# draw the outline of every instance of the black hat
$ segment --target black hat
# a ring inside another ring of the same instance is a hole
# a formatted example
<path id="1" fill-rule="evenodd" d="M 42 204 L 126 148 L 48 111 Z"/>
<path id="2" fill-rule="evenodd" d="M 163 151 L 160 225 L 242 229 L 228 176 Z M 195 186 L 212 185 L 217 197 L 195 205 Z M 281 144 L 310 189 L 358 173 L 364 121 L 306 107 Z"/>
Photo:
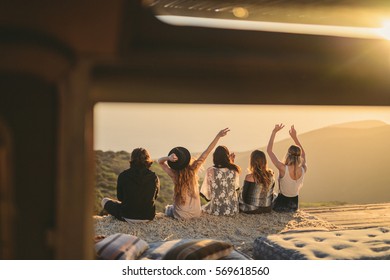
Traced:
<path id="1" fill-rule="evenodd" d="M 169 165 L 171 169 L 177 170 L 181 170 L 188 166 L 189 163 L 191 158 L 190 152 L 185 148 L 183 147 L 175 147 L 169 152 L 168 156 L 174 153 L 177 156 L 178 160 L 174 162 L 168 161 L 168 165 Z"/>

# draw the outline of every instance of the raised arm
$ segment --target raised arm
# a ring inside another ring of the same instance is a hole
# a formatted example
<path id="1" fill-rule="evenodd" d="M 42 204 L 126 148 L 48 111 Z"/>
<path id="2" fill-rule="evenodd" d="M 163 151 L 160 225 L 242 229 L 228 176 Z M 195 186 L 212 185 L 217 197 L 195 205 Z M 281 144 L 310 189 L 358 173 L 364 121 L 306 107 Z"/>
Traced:
<path id="1" fill-rule="evenodd" d="M 226 129 L 221 130 L 216 136 L 206 149 L 197 160 L 197 165 L 199 166 L 205 161 L 207 157 L 217 144 L 220 138 L 226 136 L 227 134 L 230 130 L 229 128 L 224 128 Z"/>
<path id="2" fill-rule="evenodd" d="M 283 174 L 285 170 L 284 164 L 280 161 L 274 153 L 273 150 L 273 146 L 275 138 L 277 132 L 284 128 L 284 125 L 282 124 L 276 124 L 271 134 L 267 148 L 267 152 L 271 160 L 275 166 L 279 171 L 280 172 Z"/>
<path id="3" fill-rule="evenodd" d="M 290 131 L 289 129 L 289 133 L 295 144 L 301 148 L 301 156 L 303 160 L 302 166 L 305 170 L 305 171 L 307 170 L 306 161 L 306 155 L 302 145 L 301 144 L 297 136 L 297 133 L 295 129 L 294 125 L 292 125 Z"/>
<path id="4" fill-rule="evenodd" d="M 175 174 L 173 170 L 168 166 L 167 161 L 169 161 L 174 162 L 178 160 L 177 155 L 173 153 L 168 156 L 162 157 L 161 158 L 157 160 L 159 164 L 162 168 L 171 178 L 175 180 Z"/>

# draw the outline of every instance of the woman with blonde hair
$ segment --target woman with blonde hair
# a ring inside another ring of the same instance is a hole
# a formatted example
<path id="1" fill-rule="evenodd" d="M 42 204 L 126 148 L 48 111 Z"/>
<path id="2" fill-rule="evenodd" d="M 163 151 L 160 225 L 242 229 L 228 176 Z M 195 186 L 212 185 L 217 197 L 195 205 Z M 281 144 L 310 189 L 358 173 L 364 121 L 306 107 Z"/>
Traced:
<path id="1" fill-rule="evenodd" d="M 237 191 L 239 188 L 239 179 L 240 167 L 234 163 L 235 156 L 234 153 L 230 153 L 226 146 L 218 146 L 213 153 L 213 160 L 214 166 L 208 168 L 200 191 L 207 201 L 209 202 L 202 207 L 203 211 L 209 214 L 216 215 L 225 215 L 229 216 L 237 214 L 239 212 Z"/>
<path id="2" fill-rule="evenodd" d="M 225 136 L 230 130 L 226 128 L 219 132 L 207 148 L 198 159 L 194 160 L 192 159 L 189 151 L 183 147 L 176 147 L 169 152 L 168 156 L 160 158 L 158 161 L 162 168 L 171 178 L 174 183 L 174 201 L 173 205 L 168 205 L 166 208 L 166 215 L 172 217 L 179 219 L 187 219 L 201 216 L 201 207 L 197 173 L 207 157 L 217 144 L 220 138 Z"/>
<path id="3" fill-rule="evenodd" d="M 288 132 L 295 143 L 295 145 L 290 145 L 286 156 L 284 162 L 280 161 L 274 153 L 273 150 L 273 145 L 275 138 L 277 132 L 284 128 L 284 124 L 276 124 L 271 134 L 267 149 L 268 154 L 272 161 L 279 171 L 279 193 L 274 203 L 273 210 L 281 212 L 287 212 L 296 211 L 298 208 L 298 198 L 299 192 L 303 185 L 304 176 L 307 171 L 305 152 L 297 137 L 297 134 L 293 124 Z"/>
<path id="4" fill-rule="evenodd" d="M 266 156 L 261 150 L 256 150 L 251 153 L 250 159 L 249 174 L 246 175 L 240 197 L 240 204 L 239 202 L 240 211 L 249 214 L 268 213 L 272 211 L 272 205 L 274 185 L 275 185 L 274 172 L 268 168 Z"/>

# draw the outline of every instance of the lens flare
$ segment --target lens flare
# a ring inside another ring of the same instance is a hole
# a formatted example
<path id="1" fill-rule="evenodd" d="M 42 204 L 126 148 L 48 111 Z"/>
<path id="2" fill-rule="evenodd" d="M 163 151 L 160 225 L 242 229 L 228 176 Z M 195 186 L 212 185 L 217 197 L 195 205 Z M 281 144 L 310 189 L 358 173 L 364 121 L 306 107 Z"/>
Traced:
<path id="1" fill-rule="evenodd" d="M 378 32 L 380 36 L 388 40 L 390 40 L 390 20 L 385 20 L 387 21 L 384 21 L 382 26 L 383 27 L 379 28 Z"/>
<path id="2" fill-rule="evenodd" d="M 234 16 L 238 18 L 247 18 L 249 16 L 249 12 L 246 8 L 240 7 L 234 7 L 232 11 Z"/>

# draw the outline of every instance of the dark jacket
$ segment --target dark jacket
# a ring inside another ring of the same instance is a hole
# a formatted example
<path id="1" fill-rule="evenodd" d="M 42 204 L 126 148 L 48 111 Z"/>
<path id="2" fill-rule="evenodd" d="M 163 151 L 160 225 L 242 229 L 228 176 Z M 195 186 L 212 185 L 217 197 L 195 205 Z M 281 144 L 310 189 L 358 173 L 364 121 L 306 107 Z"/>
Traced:
<path id="1" fill-rule="evenodd" d="M 156 174 L 145 167 L 141 168 L 136 168 L 132 167 L 119 174 L 117 182 L 117 199 L 122 202 L 121 207 L 122 217 L 132 219 L 143 219 L 152 220 L 155 215 L 155 200 L 157 197 L 159 189 L 159 180 Z"/>

